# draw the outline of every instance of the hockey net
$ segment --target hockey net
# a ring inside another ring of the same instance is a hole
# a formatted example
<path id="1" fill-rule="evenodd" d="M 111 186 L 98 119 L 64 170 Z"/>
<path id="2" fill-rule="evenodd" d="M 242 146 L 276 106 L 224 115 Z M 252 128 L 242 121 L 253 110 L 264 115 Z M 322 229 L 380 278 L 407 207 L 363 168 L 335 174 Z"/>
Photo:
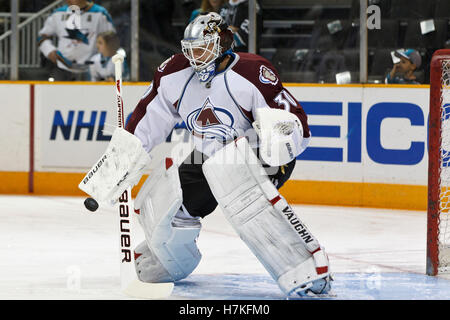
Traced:
<path id="1" fill-rule="evenodd" d="M 430 107 L 429 130 L 429 159 L 428 182 L 428 210 L 427 233 L 427 275 L 450 274 L 450 50 L 438 50 L 433 55 L 430 67 Z"/>

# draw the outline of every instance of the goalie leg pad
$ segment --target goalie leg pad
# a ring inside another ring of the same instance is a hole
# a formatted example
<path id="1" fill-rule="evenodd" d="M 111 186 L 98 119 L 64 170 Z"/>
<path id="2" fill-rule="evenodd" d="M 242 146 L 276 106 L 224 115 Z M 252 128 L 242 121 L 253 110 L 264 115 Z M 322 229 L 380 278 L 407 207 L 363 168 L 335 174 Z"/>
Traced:
<path id="1" fill-rule="evenodd" d="M 146 241 L 142 241 L 134 250 L 135 258 L 135 266 L 136 272 L 140 281 L 154 283 L 173 282 L 173 278 L 161 263 L 157 256 L 150 250 Z"/>
<path id="2" fill-rule="evenodd" d="M 153 247 L 150 249 L 146 240 L 135 248 L 135 265 L 137 274 L 139 279 L 144 282 L 160 283 L 163 282 L 174 282 L 182 279 L 188 276 L 195 268 L 201 260 L 201 255 L 196 245 L 196 239 L 200 231 L 200 222 L 196 219 L 192 219 L 193 221 L 188 222 L 184 218 L 181 224 L 175 216 L 173 229 L 168 232 L 170 236 L 164 238 L 168 241 L 163 244 L 159 243 L 157 248 Z"/>
<path id="3" fill-rule="evenodd" d="M 261 165 L 245 139 L 241 138 L 229 144 L 204 163 L 203 170 L 211 189 L 227 219 L 241 238 L 247 245 L 286 294 L 296 293 L 310 289 L 314 286 L 316 280 L 323 279 L 329 276 L 328 261 L 323 250 L 316 239 L 296 215 L 289 205 L 270 181 Z"/>
<path id="4" fill-rule="evenodd" d="M 136 263 L 136 272 L 141 273 L 142 279 L 150 279 L 154 282 L 168 282 L 166 277 L 159 278 L 146 275 L 152 272 L 163 274 L 163 272 L 148 267 L 149 265 L 157 269 L 162 267 L 169 275 L 169 281 L 173 282 L 187 277 L 195 268 L 201 259 L 201 255 L 195 243 L 201 228 L 199 219 L 190 216 L 182 206 L 182 195 L 178 172 L 178 168 L 169 158 L 148 177 L 138 194 L 135 201 L 135 206 L 139 221 L 144 230 L 147 246 L 149 250 L 146 254 L 149 262 L 141 267 Z M 143 266 L 147 267 L 146 272 L 143 272 Z"/>

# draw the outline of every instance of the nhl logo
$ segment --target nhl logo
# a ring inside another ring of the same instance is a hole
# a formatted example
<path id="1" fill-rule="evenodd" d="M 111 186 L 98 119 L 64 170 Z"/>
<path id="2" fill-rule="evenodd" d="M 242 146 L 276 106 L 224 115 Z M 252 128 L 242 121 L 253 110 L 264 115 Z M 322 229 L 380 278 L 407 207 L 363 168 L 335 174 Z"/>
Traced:
<path id="1" fill-rule="evenodd" d="M 274 72 L 266 66 L 262 65 L 260 68 L 260 72 L 259 79 L 262 83 L 266 84 L 270 84 L 275 85 L 278 83 L 278 79 Z"/>

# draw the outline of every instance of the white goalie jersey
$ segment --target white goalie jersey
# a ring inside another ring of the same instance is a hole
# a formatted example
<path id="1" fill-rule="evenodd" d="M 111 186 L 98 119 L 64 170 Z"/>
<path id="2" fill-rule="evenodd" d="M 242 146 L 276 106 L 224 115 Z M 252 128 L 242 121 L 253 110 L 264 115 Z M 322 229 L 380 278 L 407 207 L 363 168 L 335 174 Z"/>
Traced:
<path id="1" fill-rule="evenodd" d="M 303 144 L 308 144 L 310 135 L 305 112 L 297 101 L 283 86 L 276 71 L 269 61 L 257 55 L 246 53 L 233 53 L 234 58 L 231 64 L 223 71 L 214 77 L 209 86 L 199 81 L 188 60 L 181 54 L 174 55 L 161 64 L 155 74 L 154 80 L 135 109 L 126 129 L 138 137 L 142 142 L 144 148 L 148 153 L 157 145 L 163 142 L 177 123 L 184 121 L 188 130 L 192 133 L 195 148 L 209 157 L 224 146 L 225 142 L 244 135 L 248 130 L 253 130 L 252 124 L 256 118 L 256 108 L 275 108 L 289 111 L 297 116 L 303 127 Z"/>

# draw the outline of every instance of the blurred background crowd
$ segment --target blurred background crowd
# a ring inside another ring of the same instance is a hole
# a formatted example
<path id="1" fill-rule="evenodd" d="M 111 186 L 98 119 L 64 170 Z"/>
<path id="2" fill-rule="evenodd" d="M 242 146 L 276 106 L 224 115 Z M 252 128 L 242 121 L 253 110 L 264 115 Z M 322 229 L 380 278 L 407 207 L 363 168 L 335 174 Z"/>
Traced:
<path id="1" fill-rule="evenodd" d="M 256 52 L 269 60 L 277 69 L 283 82 L 314 83 L 360 83 L 360 39 L 360 0 L 140 0 L 139 5 L 139 49 L 138 81 L 151 81 L 156 68 L 171 55 L 181 52 L 180 44 L 185 26 L 200 13 L 207 11 L 216 11 L 225 18 L 235 34 L 235 51 L 248 51 L 249 22 L 248 17 L 248 1 L 256 1 L 257 14 L 256 43 Z M 97 30 L 96 41 L 89 56 L 83 62 L 66 59 L 57 47 L 59 41 L 66 41 L 67 35 L 59 39 L 57 34 L 50 34 L 50 17 L 63 7 L 78 3 L 78 1 L 30 0 L 19 0 L 19 23 L 39 14 L 19 30 L 19 80 L 89 80 L 94 81 L 111 80 L 108 70 L 108 59 L 120 46 L 131 56 L 131 23 L 132 19 L 131 0 L 112 0 L 80 1 L 82 5 L 92 12 L 100 13 L 98 19 L 105 19 L 104 25 Z M 367 30 L 367 83 L 429 83 L 429 65 L 432 53 L 437 49 L 450 48 L 450 0 L 367 0 L 367 7 L 376 6 L 381 21 Z M 11 0 L 0 0 L 0 79 L 8 80 L 10 63 L 8 58 L 11 21 Z M 67 65 L 69 70 L 83 64 L 87 77 L 55 74 L 55 63 Z M 124 66 L 124 78 L 129 79 L 128 71 L 132 62 L 129 58 Z M 82 41 L 83 34 L 73 35 L 72 40 Z"/>

